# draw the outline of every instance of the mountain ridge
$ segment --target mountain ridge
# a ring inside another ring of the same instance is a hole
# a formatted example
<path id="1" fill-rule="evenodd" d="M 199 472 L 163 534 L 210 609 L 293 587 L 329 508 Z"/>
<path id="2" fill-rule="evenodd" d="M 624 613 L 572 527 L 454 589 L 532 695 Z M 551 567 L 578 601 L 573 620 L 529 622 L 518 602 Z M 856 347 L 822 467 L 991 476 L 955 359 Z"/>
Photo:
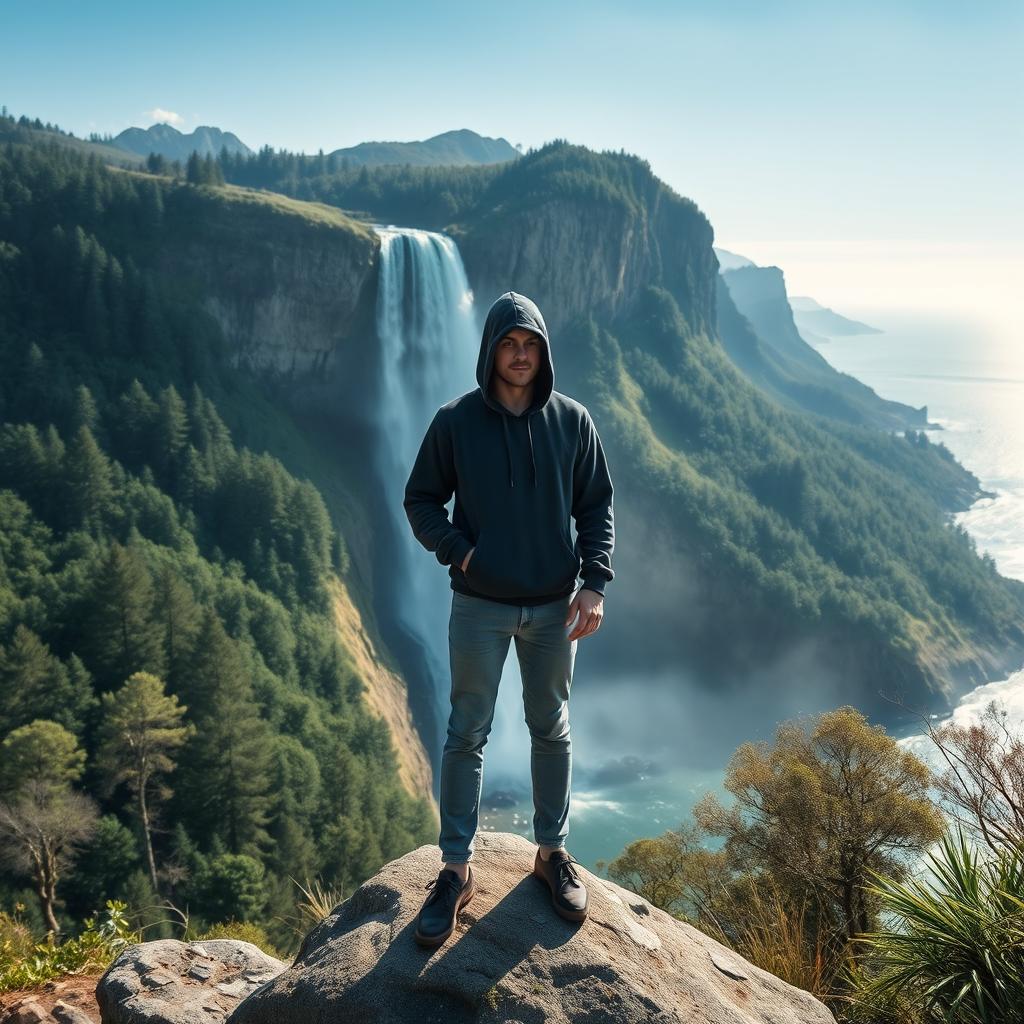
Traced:
<path id="1" fill-rule="evenodd" d="M 124 130 L 110 140 L 110 146 L 145 157 L 153 153 L 159 154 L 170 160 L 176 160 L 185 163 L 192 152 L 197 151 L 200 157 L 217 156 L 224 147 L 229 153 L 247 156 L 253 153 L 235 134 L 213 126 L 198 126 L 192 132 L 184 133 L 167 123 L 156 123 L 146 129 L 131 127 Z"/>

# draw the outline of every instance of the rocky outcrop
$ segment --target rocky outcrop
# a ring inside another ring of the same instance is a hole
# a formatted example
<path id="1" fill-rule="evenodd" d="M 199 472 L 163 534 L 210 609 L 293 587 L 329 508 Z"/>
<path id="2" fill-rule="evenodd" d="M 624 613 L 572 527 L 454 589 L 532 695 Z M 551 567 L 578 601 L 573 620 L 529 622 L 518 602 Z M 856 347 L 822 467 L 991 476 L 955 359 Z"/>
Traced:
<path id="1" fill-rule="evenodd" d="M 465 1024 L 472 1021 L 562 1024 L 589 1022 L 661 1024 L 742 1021 L 746 1024 L 834 1024 L 834 1017 L 819 1000 L 745 961 L 731 950 L 623 888 L 580 868 L 590 893 L 590 917 L 580 926 L 556 916 L 548 888 L 531 874 L 535 845 L 518 835 L 479 832 L 476 847 L 477 896 L 461 913 L 456 931 L 446 945 L 428 952 L 413 940 L 414 919 L 440 866 L 436 846 L 423 846 L 383 867 L 306 937 L 293 965 L 243 1000 L 228 1017 L 228 1024 L 328 1024 L 413 1021 Z"/>
<path id="2" fill-rule="evenodd" d="M 693 332 L 714 336 L 716 259 L 712 247 L 713 231 L 709 222 L 691 201 L 678 196 L 652 176 L 644 185 L 649 194 L 640 203 L 628 203 L 616 197 L 598 200 L 582 196 L 554 196 L 537 204 L 525 203 L 478 212 L 465 228 L 453 230 L 477 301 L 486 309 L 497 295 L 511 288 L 536 300 L 552 333 L 577 315 L 592 315 L 599 322 L 608 322 L 625 312 L 645 285 L 658 284 L 673 294 Z"/>
<path id="3" fill-rule="evenodd" d="M 369 226 L 350 219 L 334 207 L 297 201 L 273 194 L 230 186 L 216 189 L 179 188 L 168 195 L 158 269 L 192 293 L 222 329 L 233 365 L 289 378 L 311 375 L 322 379 L 329 374 L 348 343 L 361 339 L 368 323 L 360 302 L 373 303 L 379 239 Z"/>
<path id="4" fill-rule="evenodd" d="M 747 266 L 718 275 L 718 332 L 724 348 L 748 379 L 788 407 L 804 410 L 845 422 L 868 425 L 890 430 L 929 428 L 926 406 L 918 408 L 883 398 L 861 381 L 837 370 L 799 334 L 788 298 L 783 272 L 777 267 Z"/>
<path id="5" fill-rule="evenodd" d="M 101 977 L 95 990 L 103 1024 L 195 1024 L 200 1021 L 215 1023 L 223 1020 L 241 1001 L 283 970 L 286 965 L 247 941 L 217 939 L 186 943 L 175 940 L 158 940 L 130 945 L 123 950 Z"/>
<path id="6" fill-rule="evenodd" d="M 919 429 L 929 426 L 927 406 L 917 409 L 881 396 L 855 378 L 839 372 L 800 336 L 786 298 L 781 272 L 775 267 L 745 267 L 718 275 L 718 333 L 725 351 L 747 379 L 789 408 L 841 421 L 892 430 Z M 740 308 L 734 300 L 733 287 L 745 303 Z"/>
<path id="7" fill-rule="evenodd" d="M 324 1024 L 422 1022 L 536 1024 L 720 1024 L 836 1024 L 832 1013 L 812 995 L 749 963 L 727 947 L 616 884 L 579 868 L 589 892 L 590 913 L 583 924 L 569 923 L 555 913 L 547 885 L 531 875 L 535 846 L 517 834 L 480 832 L 476 844 L 477 896 L 462 912 L 455 932 L 443 947 L 426 951 L 413 940 L 415 917 L 440 866 L 436 846 L 422 846 L 380 869 L 307 935 L 289 967 L 249 943 L 232 940 L 156 941 L 128 946 L 98 981 L 96 993 L 104 1024 Z"/>

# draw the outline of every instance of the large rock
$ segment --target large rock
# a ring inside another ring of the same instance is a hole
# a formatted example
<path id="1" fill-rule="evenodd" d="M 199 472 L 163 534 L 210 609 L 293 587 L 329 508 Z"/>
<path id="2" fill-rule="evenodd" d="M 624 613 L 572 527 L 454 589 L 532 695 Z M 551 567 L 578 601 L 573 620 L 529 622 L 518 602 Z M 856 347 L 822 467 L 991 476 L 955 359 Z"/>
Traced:
<path id="1" fill-rule="evenodd" d="M 100 978 L 95 990 L 103 1024 L 220 1024 L 231 1010 L 260 985 L 276 976 L 287 965 L 265 953 L 252 943 L 238 940 L 221 939 L 187 943 L 174 940 L 158 940 L 130 945 L 123 950 Z"/>
<path id="2" fill-rule="evenodd" d="M 531 875 L 535 846 L 518 835 L 478 832 L 475 861 L 478 893 L 461 914 L 455 934 L 438 950 L 424 950 L 413 941 L 414 919 L 440 866 L 437 846 L 424 846 L 390 863 L 343 902 L 306 937 L 293 965 L 239 1003 L 227 1024 L 326 1024 L 504 1022 L 539 1024 L 618 1022 L 625 1024 L 701 1024 L 834 1024 L 834 1016 L 816 998 L 742 959 L 726 947 L 627 890 L 581 869 L 590 892 L 590 916 L 581 926 L 556 916 L 547 887 Z"/>

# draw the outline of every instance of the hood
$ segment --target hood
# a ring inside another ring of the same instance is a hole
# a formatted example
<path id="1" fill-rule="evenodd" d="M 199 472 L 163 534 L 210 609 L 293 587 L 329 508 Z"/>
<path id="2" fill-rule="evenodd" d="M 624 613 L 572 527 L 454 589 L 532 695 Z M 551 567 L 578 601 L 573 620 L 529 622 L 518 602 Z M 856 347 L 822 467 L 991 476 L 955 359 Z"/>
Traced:
<path id="1" fill-rule="evenodd" d="M 483 328 L 476 372 L 479 389 L 486 404 L 503 418 L 505 440 L 509 469 L 509 487 L 515 487 L 508 421 L 513 414 L 490 395 L 489 386 L 494 364 L 494 352 L 498 342 L 513 328 L 520 327 L 536 333 L 541 339 L 541 364 L 534 380 L 534 396 L 530 406 L 520 415 L 526 418 L 534 485 L 538 484 L 533 447 L 531 417 L 546 405 L 553 390 L 554 368 L 546 325 L 540 310 L 531 299 L 512 290 L 502 294 L 490 307 Z"/>

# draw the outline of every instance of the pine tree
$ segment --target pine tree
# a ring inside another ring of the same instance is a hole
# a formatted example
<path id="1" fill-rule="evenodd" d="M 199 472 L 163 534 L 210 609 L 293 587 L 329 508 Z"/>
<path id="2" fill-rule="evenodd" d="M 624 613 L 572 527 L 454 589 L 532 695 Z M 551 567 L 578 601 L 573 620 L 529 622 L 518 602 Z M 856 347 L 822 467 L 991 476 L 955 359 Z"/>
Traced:
<path id="1" fill-rule="evenodd" d="M 0 737 L 37 719 L 47 719 L 58 723 L 71 733 L 81 735 L 87 713 L 95 702 L 88 675 L 81 675 L 77 668 L 73 674 L 31 629 L 19 623 L 15 628 L 11 641 L 6 647 L 0 646 Z"/>
<path id="2" fill-rule="evenodd" d="M 174 753 L 186 742 L 194 727 L 181 722 L 186 710 L 174 696 L 165 695 L 163 681 L 148 672 L 135 672 L 118 691 L 105 693 L 102 698 L 103 715 L 96 758 L 97 767 L 103 776 L 107 796 L 122 782 L 126 782 L 136 799 L 136 808 L 143 837 L 150 881 L 155 892 L 160 892 L 152 841 L 151 811 L 170 796 L 171 791 L 159 778 L 175 768 Z"/>
<path id="3" fill-rule="evenodd" d="M 41 784 L 44 788 L 56 791 L 80 779 L 85 766 L 86 756 L 74 735 L 58 723 L 43 719 L 37 719 L 11 731 L 0 744 L 0 792 L 8 796 L 17 796 L 30 782 Z"/>
<path id="4" fill-rule="evenodd" d="M 0 431 L 0 467 L 5 487 L 14 491 L 34 510 L 39 510 L 44 506 L 52 481 L 49 474 L 48 453 L 38 430 L 33 424 L 5 424 Z"/>
<path id="5" fill-rule="evenodd" d="M 104 691 L 137 671 L 148 671 L 163 675 L 164 659 L 160 623 L 154 615 L 153 587 L 148 569 L 135 544 L 123 545 L 113 540 L 95 572 L 93 584 L 85 602 L 82 620 L 85 634 L 82 640 Z"/>
<path id="6" fill-rule="evenodd" d="M 176 693 L 180 692 L 189 657 L 194 645 L 199 623 L 199 607 L 190 589 L 170 562 L 165 562 L 156 573 L 154 581 L 155 601 L 162 632 L 166 670 L 166 678 L 170 692 Z"/>
<path id="7" fill-rule="evenodd" d="M 103 248 L 93 241 L 89 249 L 86 273 L 85 290 L 82 317 L 87 345 L 95 356 L 105 355 L 108 351 L 110 339 L 109 314 L 106 287 L 108 257 Z"/>
<path id="8" fill-rule="evenodd" d="M 215 611 L 207 607 L 182 692 L 197 730 L 182 761 L 182 781 L 177 790 L 200 834 L 221 836 L 229 852 L 257 855 L 270 844 L 266 828 L 271 800 L 270 759 L 273 753 L 272 733 L 260 716 L 237 644 L 229 637 Z"/>
<path id="9" fill-rule="evenodd" d="M 188 440 L 189 428 L 187 409 L 183 400 L 173 385 L 168 385 L 160 393 L 155 433 L 155 458 L 156 468 L 167 492 L 174 498 L 180 498 L 179 481 L 181 473 L 181 459 Z"/>
<path id="10" fill-rule="evenodd" d="M 112 507 L 115 489 L 110 461 L 101 450 L 89 428 L 80 426 L 65 459 L 65 475 L 68 500 L 67 510 L 72 526 L 83 528 L 95 537 L 101 536 Z"/>
<path id="11" fill-rule="evenodd" d="M 111 256 L 107 265 L 104 284 L 105 302 L 108 313 L 108 326 L 110 342 L 114 350 L 123 355 L 131 355 L 131 340 L 129 331 L 128 308 L 124 268 L 116 256 Z"/>
<path id="12" fill-rule="evenodd" d="M 136 296 L 135 317 L 132 330 L 136 351 L 141 354 L 165 351 L 170 335 L 159 293 L 152 273 L 148 270 L 143 273 L 140 293 Z"/>
<path id="13" fill-rule="evenodd" d="M 119 427 L 116 450 L 128 469 L 137 471 L 144 465 L 153 463 L 156 450 L 157 425 L 160 413 L 159 406 L 138 379 L 134 378 L 130 386 L 118 401 Z"/>
<path id="14" fill-rule="evenodd" d="M 51 373 L 49 362 L 39 345 L 33 341 L 28 346 L 25 367 L 20 375 L 21 385 L 19 392 L 15 394 L 14 411 L 19 420 L 34 421 L 41 411 L 49 407 Z"/>
<path id="15" fill-rule="evenodd" d="M 190 154 L 187 160 L 186 171 L 186 179 L 189 184 L 199 185 L 203 183 L 202 176 L 202 164 L 198 152 L 193 150 Z"/>
<path id="16" fill-rule="evenodd" d="M 98 408 L 90 390 L 85 384 L 79 384 L 75 391 L 75 402 L 72 425 L 75 430 L 82 426 L 86 427 L 95 434 L 99 420 Z"/>

